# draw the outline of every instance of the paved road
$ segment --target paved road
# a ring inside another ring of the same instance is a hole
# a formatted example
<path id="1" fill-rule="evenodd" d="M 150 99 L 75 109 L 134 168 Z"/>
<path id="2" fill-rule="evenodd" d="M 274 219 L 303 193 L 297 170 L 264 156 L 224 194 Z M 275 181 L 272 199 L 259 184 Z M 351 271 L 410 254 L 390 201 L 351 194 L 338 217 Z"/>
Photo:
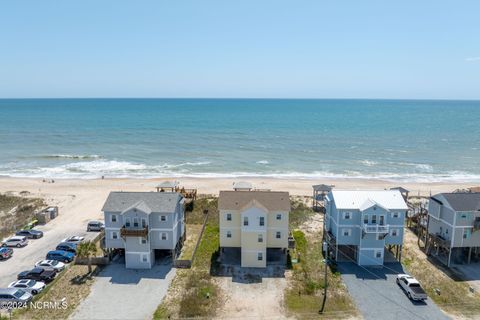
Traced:
<path id="1" fill-rule="evenodd" d="M 84 319 L 93 320 L 100 319 L 104 320 L 113 319 L 150 319 L 158 306 L 167 292 L 169 286 L 175 274 L 175 269 L 171 267 L 171 262 L 169 258 L 157 264 L 150 270 L 130 269 L 126 269 L 124 263 L 123 258 L 119 261 L 108 265 L 105 269 L 100 272 L 91 288 L 90 294 L 77 308 L 71 318 L 77 320 Z"/>
<path id="2" fill-rule="evenodd" d="M 353 263 L 339 263 L 338 268 L 351 296 L 365 319 L 377 319 L 381 320 L 394 319 L 402 320 L 407 319 L 443 320 L 449 318 L 429 299 L 425 302 L 414 302 L 409 300 L 401 288 L 396 284 L 395 279 L 396 275 L 400 273 L 404 273 L 402 266 L 398 263 L 388 263 L 385 267 L 363 268 Z"/>

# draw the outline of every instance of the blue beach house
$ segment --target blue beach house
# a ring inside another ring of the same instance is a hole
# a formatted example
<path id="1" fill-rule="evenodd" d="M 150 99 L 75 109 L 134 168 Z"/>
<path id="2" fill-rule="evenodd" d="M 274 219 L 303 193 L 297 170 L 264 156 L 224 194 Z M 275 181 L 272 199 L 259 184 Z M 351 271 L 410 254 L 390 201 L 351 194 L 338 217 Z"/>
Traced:
<path id="1" fill-rule="evenodd" d="M 403 241 L 403 232 L 405 217 L 408 208 L 402 195 L 398 190 L 365 191 L 333 190 L 326 196 L 325 203 L 326 209 L 324 231 L 330 257 L 338 261 L 347 261 L 354 262 L 360 265 L 380 265 L 393 258 L 400 260 Z"/>

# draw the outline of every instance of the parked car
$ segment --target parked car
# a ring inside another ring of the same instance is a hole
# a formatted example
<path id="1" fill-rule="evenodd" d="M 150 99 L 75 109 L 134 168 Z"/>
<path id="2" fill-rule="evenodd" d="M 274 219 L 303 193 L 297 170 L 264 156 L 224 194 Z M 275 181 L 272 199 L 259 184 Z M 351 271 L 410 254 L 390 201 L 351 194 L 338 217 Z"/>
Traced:
<path id="1" fill-rule="evenodd" d="M 25 305 L 30 301 L 32 300 L 33 296 L 29 293 L 21 289 L 15 288 L 1 288 L 0 291 L 0 305 L 1 305 L 5 303 L 8 305 L 5 307 L 9 307 L 8 303 L 13 305 L 11 306 L 19 307 Z"/>
<path id="2" fill-rule="evenodd" d="M 425 300 L 427 299 L 427 295 L 425 291 L 423 289 L 418 281 L 413 277 L 407 274 L 398 274 L 397 277 L 396 281 L 405 292 L 410 300 Z"/>
<path id="3" fill-rule="evenodd" d="M 49 260 L 55 260 L 60 261 L 66 263 L 72 262 L 75 256 L 73 253 L 61 250 L 56 250 L 52 251 L 49 251 L 46 256 L 46 259 Z"/>
<path id="4" fill-rule="evenodd" d="M 37 268 L 19 273 L 17 277 L 18 280 L 27 279 L 42 281 L 47 283 L 51 281 L 55 278 L 56 274 L 56 272 L 52 270 L 48 270 L 43 268 L 38 268 L 37 266 Z"/>
<path id="5" fill-rule="evenodd" d="M 9 284 L 8 288 L 14 288 L 21 289 L 33 295 L 35 295 L 42 291 L 46 286 L 44 282 L 40 281 L 25 279 L 21 280 L 18 280 Z"/>
<path id="6" fill-rule="evenodd" d="M 43 237 L 43 232 L 38 230 L 31 229 L 29 230 L 22 230 L 17 232 L 16 235 L 19 236 L 25 236 L 30 239 L 38 239 L 42 237 Z"/>
<path id="7" fill-rule="evenodd" d="M 40 260 L 42 261 L 38 261 L 35 265 L 35 267 L 40 267 L 49 270 L 53 270 L 57 272 L 57 273 L 62 271 L 65 269 L 65 265 L 64 263 L 57 260 Z"/>
<path id="8" fill-rule="evenodd" d="M 89 221 L 87 227 L 87 231 L 102 231 L 104 228 L 104 223 L 100 221 L 92 220 L 94 221 Z"/>
<path id="9" fill-rule="evenodd" d="M 72 243 L 68 242 L 63 242 L 59 244 L 58 244 L 56 248 L 56 250 L 60 250 L 70 252 L 74 254 L 76 254 L 77 250 L 77 244 Z"/>
<path id="10" fill-rule="evenodd" d="M 3 246 L 10 247 L 23 247 L 27 245 L 28 243 L 27 237 L 23 236 L 13 236 L 5 241 L 3 244 Z"/>
<path id="11" fill-rule="evenodd" d="M 0 247 L 0 260 L 5 260 L 9 258 L 13 255 L 13 249 L 5 247 Z"/>
<path id="12" fill-rule="evenodd" d="M 75 236 L 71 236 L 62 240 L 62 242 L 78 243 L 82 242 L 85 238 L 85 237 L 74 235 Z"/>

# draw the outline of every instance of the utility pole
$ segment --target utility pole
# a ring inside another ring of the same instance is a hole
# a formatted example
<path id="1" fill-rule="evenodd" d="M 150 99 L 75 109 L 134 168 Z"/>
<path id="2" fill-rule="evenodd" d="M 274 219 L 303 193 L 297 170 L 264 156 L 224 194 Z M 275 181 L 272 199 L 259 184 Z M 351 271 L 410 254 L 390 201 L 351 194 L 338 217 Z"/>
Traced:
<path id="1" fill-rule="evenodd" d="M 325 255 L 325 265 L 324 284 L 324 292 L 322 304 L 320 311 L 319 309 L 319 314 L 323 314 L 326 302 L 327 294 L 327 289 L 328 283 L 327 278 L 328 272 L 327 274 L 328 260 L 328 244 L 325 240 L 323 243 L 324 250 L 326 254 Z"/>

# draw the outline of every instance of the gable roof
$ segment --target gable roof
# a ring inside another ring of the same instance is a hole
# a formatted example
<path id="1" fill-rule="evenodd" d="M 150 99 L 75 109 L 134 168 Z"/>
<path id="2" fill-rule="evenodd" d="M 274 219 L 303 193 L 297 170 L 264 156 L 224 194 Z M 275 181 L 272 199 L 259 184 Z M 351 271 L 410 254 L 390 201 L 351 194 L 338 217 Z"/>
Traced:
<path id="1" fill-rule="evenodd" d="M 455 211 L 480 211 L 480 193 L 443 193 L 432 196 L 431 199 L 436 201 L 451 208 Z"/>
<path id="2" fill-rule="evenodd" d="M 137 202 L 136 203 L 122 211 L 122 214 L 132 209 L 136 209 L 141 211 L 147 214 L 150 214 L 152 211 L 149 206 L 145 203 L 146 202 L 142 200 Z"/>
<path id="3" fill-rule="evenodd" d="M 398 210 L 407 210 L 408 208 L 403 197 L 398 190 L 363 191 L 355 190 L 334 190 L 329 193 L 329 199 L 334 200 L 335 204 L 338 209 L 344 209 L 365 210 L 375 204 L 387 210 L 397 209 Z"/>
<path id="4" fill-rule="evenodd" d="M 288 192 L 268 191 L 220 191 L 218 205 L 219 210 L 239 210 L 244 208 L 248 204 L 254 200 L 270 211 L 290 211 L 290 201 Z"/>
<path id="5" fill-rule="evenodd" d="M 177 204 L 183 198 L 179 193 L 163 192 L 110 192 L 110 193 L 101 211 L 122 212 L 138 205 L 140 210 L 149 210 L 152 212 L 162 212 L 166 213 L 175 212 Z"/>

